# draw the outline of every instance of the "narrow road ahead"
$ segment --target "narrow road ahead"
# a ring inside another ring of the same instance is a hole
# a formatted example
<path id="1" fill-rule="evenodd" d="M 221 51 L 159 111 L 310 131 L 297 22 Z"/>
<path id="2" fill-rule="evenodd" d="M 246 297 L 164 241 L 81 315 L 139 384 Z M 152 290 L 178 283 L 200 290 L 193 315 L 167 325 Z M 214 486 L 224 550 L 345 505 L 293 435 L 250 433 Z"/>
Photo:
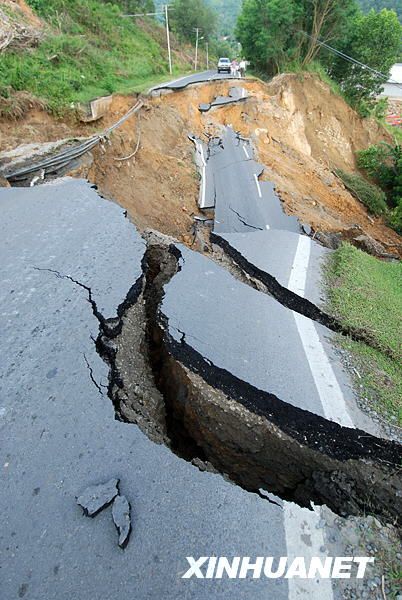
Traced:
<path id="1" fill-rule="evenodd" d="M 238 82 L 238 78 L 233 78 L 230 74 L 224 73 L 218 73 L 216 69 L 212 69 L 200 72 L 199 72 L 166 82 L 155 86 L 149 90 L 150 92 L 165 89 L 179 90 L 184 88 L 188 86 L 188 85 L 206 82 L 215 80 L 232 79 Z"/>

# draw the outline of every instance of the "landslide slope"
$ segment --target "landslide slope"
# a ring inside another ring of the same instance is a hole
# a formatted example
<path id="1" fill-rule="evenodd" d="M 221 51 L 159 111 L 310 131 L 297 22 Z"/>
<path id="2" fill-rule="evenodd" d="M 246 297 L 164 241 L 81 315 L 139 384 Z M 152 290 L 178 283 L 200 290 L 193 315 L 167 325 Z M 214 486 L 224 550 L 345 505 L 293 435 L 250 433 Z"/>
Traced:
<path id="1" fill-rule="evenodd" d="M 241 82 L 250 96 L 247 101 L 214 109 L 204 114 L 198 111 L 198 102 L 208 103 L 218 95 L 226 95 L 232 83 L 224 82 L 213 85 L 190 88 L 179 94 L 171 94 L 161 100 L 161 106 L 174 106 L 181 116 L 191 123 L 192 130 L 200 136 L 205 132 L 218 134 L 220 125 L 230 125 L 243 136 L 251 139 L 257 150 L 258 159 L 265 167 L 262 178 L 273 182 L 284 204 L 285 211 L 312 225 L 315 231 L 340 232 L 344 238 L 349 239 L 364 233 L 384 244 L 386 249 L 396 254 L 401 254 L 401 237 L 386 225 L 384 219 L 369 215 L 365 206 L 349 193 L 342 182 L 335 174 L 337 168 L 351 173 L 357 171 L 356 152 L 369 146 L 384 141 L 391 142 L 391 137 L 386 130 L 373 119 L 363 119 L 316 74 L 290 74 L 277 75 L 270 83 L 250 80 Z"/>
<path id="2" fill-rule="evenodd" d="M 258 159 L 265 167 L 263 177 L 274 182 L 287 213 L 294 214 L 320 232 L 339 232 L 346 240 L 365 234 L 383 244 L 386 251 L 397 255 L 402 253 L 401 237 L 387 226 L 383 218 L 369 215 L 365 206 L 348 192 L 342 182 L 334 173 L 337 168 L 350 172 L 356 171 L 355 152 L 372 144 L 390 140 L 389 134 L 374 120 L 362 119 L 317 76 L 308 74 L 282 74 L 267 84 L 257 80 L 244 80 L 242 84 L 250 97 L 246 101 L 215 109 L 203 114 L 198 110 L 199 103 L 210 103 L 217 95 L 227 95 L 233 81 L 212 82 L 154 98 L 144 98 L 145 106 L 140 115 L 131 118 L 115 131 L 106 145 L 95 150 L 87 168 L 81 168 L 75 175 L 87 177 L 99 186 L 100 192 L 123 206 L 140 229 L 151 227 L 190 243 L 193 220 L 192 215 L 197 212 L 199 180 L 192 158 L 193 145 L 186 136 L 190 133 L 202 136 L 206 133 L 220 135 L 222 125 L 231 125 L 244 136 L 251 139 L 257 151 Z M 10 150 L 21 144 L 40 143 L 75 136 L 88 136 L 116 122 L 134 103 L 133 95 L 115 95 L 108 114 L 96 123 L 79 123 L 66 114 L 62 120 L 37 107 L 30 110 L 16 122 L 7 118 L 0 118 L 1 149 Z M 138 151 L 130 160 L 121 160 L 133 153 L 139 142 Z"/>

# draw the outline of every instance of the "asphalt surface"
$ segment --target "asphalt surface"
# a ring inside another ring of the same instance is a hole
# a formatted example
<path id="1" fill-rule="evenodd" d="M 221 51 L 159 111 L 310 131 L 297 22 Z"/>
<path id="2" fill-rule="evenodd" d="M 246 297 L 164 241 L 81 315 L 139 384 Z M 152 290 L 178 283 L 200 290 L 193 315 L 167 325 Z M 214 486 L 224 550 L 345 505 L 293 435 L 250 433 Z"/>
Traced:
<path id="1" fill-rule="evenodd" d="M 69 279 L 58 277 L 50 268 L 90 287 L 98 309 L 111 318 L 134 282 L 140 277 L 144 243 L 118 206 L 103 199 L 83 181 L 71 180 L 53 185 L 0 190 L 1 226 L 1 392 L 0 423 L 2 440 L 0 502 L 3 523 L 0 531 L 1 597 L 7 600 L 22 597 L 34 600 L 132 599 L 189 598 L 288 598 L 288 580 L 216 580 L 180 579 L 188 567 L 185 556 L 260 556 L 305 555 L 311 551 L 303 536 L 310 519 L 312 536 L 317 535 L 315 513 L 287 504 L 286 511 L 226 482 L 221 476 L 199 471 L 164 448 L 149 441 L 136 426 L 117 422 L 110 399 L 93 384 L 90 374 L 104 391 L 109 369 L 96 353 L 92 338 L 98 334 L 98 322 L 87 299 L 87 291 Z M 107 481 L 112 478 L 120 478 L 120 489 L 132 506 L 133 533 L 124 552 L 118 546 L 110 507 L 92 519 L 84 516 L 75 501 L 87 486 Z M 328 582 L 301 582 L 317 590 L 310 597 L 327 598 Z M 198 255 L 203 267 L 194 264 L 193 283 L 200 275 L 206 281 L 205 264 L 216 274 L 214 265 Z M 222 271 L 223 288 L 231 295 L 235 284 Z M 191 310 L 193 318 L 199 302 Z"/>
<path id="2" fill-rule="evenodd" d="M 181 247 L 183 262 L 180 272 L 167 284 L 161 310 L 168 321 L 170 335 L 179 342 L 184 334 L 186 342 L 214 366 L 225 370 L 240 379 L 263 391 L 273 394 L 285 402 L 349 427 L 353 427 L 349 409 L 353 404 L 353 390 L 335 353 L 328 354 L 328 342 L 331 332 L 324 327 L 290 310 L 271 297 L 239 281 L 226 270 L 204 256 Z"/>
<path id="3" fill-rule="evenodd" d="M 148 91 L 151 93 L 155 91 L 166 89 L 179 90 L 183 89 L 189 85 L 217 80 L 226 79 L 234 79 L 238 82 L 238 78 L 235 78 L 229 74 L 225 73 L 218 73 L 216 69 L 212 69 L 201 72 L 198 72 L 191 75 L 186 76 L 167 82 L 158 85 L 153 87 Z"/>
<path id="4" fill-rule="evenodd" d="M 292 271 L 296 268 L 295 261 L 302 261 L 301 267 L 305 276 L 304 290 L 293 290 L 299 295 L 308 300 L 317 306 L 323 307 L 325 300 L 322 275 L 325 262 L 331 251 L 304 235 L 284 230 L 272 229 L 264 231 L 255 231 L 252 236 L 244 233 L 223 233 L 216 234 L 224 240 L 248 262 L 262 271 L 268 273 L 274 277 L 282 287 L 289 289 L 289 281 Z"/>
<path id="5" fill-rule="evenodd" d="M 175 302 L 167 307 L 170 324 L 174 317 L 178 329 L 190 337 L 192 346 L 215 365 L 226 370 L 259 389 L 273 394 L 288 403 L 349 427 L 355 426 L 374 432 L 369 420 L 357 409 L 352 384 L 333 348 L 331 331 L 296 310 L 290 310 L 272 298 L 236 281 L 229 275 L 201 265 L 202 259 L 191 257 L 191 263 L 197 263 L 199 287 L 194 293 L 193 304 L 202 319 L 195 321 L 186 312 L 186 303 L 181 307 L 173 308 Z M 295 217 L 286 214 L 272 182 L 259 180 L 264 168 L 255 159 L 251 143 L 229 127 L 225 127 L 221 135 L 206 142 L 195 139 L 197 164 L 201 173 L 199 208 L 214 208 L 213 237 L 240 266 L 246 262 L 248 266 L 268 275 L 282 287 L 284 296 L 289 293 L 320 308 L 325 304 L 322 267 L 330 252 L 303 233 L 304 228 Z M 191 284 L 185 281 L 185 269 L 169 285 L 174 289 L 183 285 L 176 297 L 190 292 Z M 216 297 L 225 298 L 225 302 L 217 304 Z"/>
<path id="6" fill-rule="evenodd" d="M 87 182 L 68 179 L 51 185 L 0 190 L 1 227 L 0 304 L 1 330 L 0 428 L 2 433 L 0 503 L 3 521 L 0 533 L 0 598 L 38 600 L 88 600 L 184 598 L 301 599 L 333 600 L 330 581 L 271 579 L 217 580 L 181 579 L 188 566 L 185 556 L 320 556 L 329 551 L 318 513 L 287 503 L 272 504 L 227 482 L 219 475 L 203 472 L 172 454 L 166 447 L 152 443 L 135 425 L 118 422 L 106 391 L 108 368 L 97 353 L 94 343 L 100 325 L 88 295 L 104 317 L 114 317 L 133 285 L 141 279 L 145 244 L 119 206 L 100 197 Z M 205 257 L 182 247 L 182 268 L 167 285 L 161 310 L 168 320 L 169 333 L 177 340 L 182 337 L 207 359 L 257 387 L 272 392 L 285 401 L 351 427 L 355 421 L 353 395 L 349 381 L 330 345 L 330 332 L 243 283 Z M 302 260 L 297 260 L 301 227 L 295 218 L 285 216 L 271 183 L 259 182 L 262 167 L 254 159 L 251 146 L 228 128 L 223 138 L 206 146 L 196 139 L 197 158 L 204 174 L 199 200 L 215 208 L 215 234 L 225 236 L 248 259 L 271 271 L 290 290 L 313 297 L 318 266 L 309 275 Z M 120 492 L 132 506 L 132 536 L 125 550 L 119 549 L 110 507 L 92 519 L 83 515 L 75 500 L 88 486 L 120 478 Z M 213 77 L 215 72 L 194 75 L 166 86 L 175 89 Z M 280 249 L 266 260 L 259 252 L 277 240 Z M 310 247 L 309 262 L 317 266 L 322 257 Z M 280 253 L 289 248 L 281 268 Z M 302 241 L 302 259 L 306 260 L 306 245 Z"/>
<path id="7" fill-rule="evenodd" d="M 212 108 L 221 107 L 226 105 L 245 101 L 248 97 L 246 89 L 239 86 L 235 86 L 230 88 L 227 96 L 219 96 L 214 99 L 211 103 L 203 103 L 199 105 L 200 112 L 208 112 Z"/>
<path id="8" fill-rule="evenodd" d="M 296 218 L 285 215 L 282 209 L 280 200 L 275 191 L 272 183 L 259 180 L 264 166 L 255 161 L 253 148 L 247 139 L 242 139 L 232 128 L 227 127 L 220 138 L 214 138 L 207 144 L 197 139 L 197 153 L 205 163 L 205 170 L 201 176 L 206 179 L 201 186 L 202 191 L 199 202 L 200 208 L 210 208 L 215 207 L 215 214 L 214 233 L 239 233 L 273 229 L 281 229 L 296 232 L 300 232 L 300 226 Z"/>

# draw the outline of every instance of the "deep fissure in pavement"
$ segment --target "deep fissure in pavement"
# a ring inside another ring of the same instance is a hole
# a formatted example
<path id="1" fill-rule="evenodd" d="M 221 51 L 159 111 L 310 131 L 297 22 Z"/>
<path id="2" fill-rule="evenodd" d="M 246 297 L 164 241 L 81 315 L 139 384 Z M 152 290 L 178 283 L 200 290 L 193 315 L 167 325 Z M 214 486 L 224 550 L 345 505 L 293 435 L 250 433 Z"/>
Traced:
<path id="1" fill-rule="evenodd" d="M 334 317 L 325 312 L 312 302 L 281 285 L 276 278 L 269 273 L 259 268 L 246 259 L 243 255 L 226 240 L 219 235 L 211 231 L 210 236 L 210 241 L 221 249 L 227 257 L 233 261 L 236 266 L 255 282 L 260 282 L 272 296 L 284 306 L 309 318 L 325 326 L 336 333 L 349 337 L 354 340 L 362 342 L 374 348 L 379 349 L 384 353 L 388 354 L 388 349 L 379 346 L 377 341 L 369 332 L 362 329 L 344 326 Z M 391 358 L 394 358 L 390 349 L 389 351 Z"/>
<path id="2" fill-rule="evenodd" d="M 261 391 L 207 360 L 189 345 L 183 331 L 179 341 L 170 336 L 168 322 L 161 309 L 165 286 L 181 268 L 182 255 L 173 242 L 158 234 L 150 234 L 142 264 L 143 274 L 137 279 L 118 308 L 116 318 L 107 319 L 99 312 L 90 288 L 69 276 L 46 268 L 58 277 L 69 280 L 86 291 L 88 301 L 99 324 L 99 333 L 95 343 L 98 352 L 109 366 L 108 395 L 113 403 L 117 419 L 137 424 L 152 440 L 165 444 L 179 456 L 205 470 L 216 471 L 246 490 L 264 496 L 262 490 L 309 507 L 311 502 L 328 505 L 333 511 L 341 515 L 373 513 L 386 520 L 397 520 L 402 511 L 402 499 L 395 494 L 400 487 L 400 466 L 401 452 L 399 444 L 377 438 L 363 431 L 345 428 L 324 418 L 288 404 L 272 394 Z M 90 377 L 100 392 L 101 387 Z"/>
<path id="3" fill-rule="evenodd" d="M 390 441 L 379 439 L 365 432 L 344 427 L 282 401 L 273 395 L 257 389 L 208 361 L 190 346 L 183 331 L 179 341 L 170 336 L 167 321 L 161 310 L 165 286 L 180 269 L 182 258 L 176 245 L 156 234 L 148 239 L 148 247 L 143 260 L 143 279 L 136 283 L 137 301 L 125 301 L 112 328 L 100 322 L 100 332 L 96 343 L 98 350 L 110 367 L 108 392 L 113 402 L 118 419 L 136 423 L 153 440 L 168 445 L 174 453 L 202 468 L 218 472 L 246 490 L 260 494 L 261 489 L 309 508 L 311 502 L 325 504 L 340 515 L 373 513 L 386 519 L 397 519 L 402 509 L 401 500 L 394 494 L 400 483 L 400 446 Z"/>

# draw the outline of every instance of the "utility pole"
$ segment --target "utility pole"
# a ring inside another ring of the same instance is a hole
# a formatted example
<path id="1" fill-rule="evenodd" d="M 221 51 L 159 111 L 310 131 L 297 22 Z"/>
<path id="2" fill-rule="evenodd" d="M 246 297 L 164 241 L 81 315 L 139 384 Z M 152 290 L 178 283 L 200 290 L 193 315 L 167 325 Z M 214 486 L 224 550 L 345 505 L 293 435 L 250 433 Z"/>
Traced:
<path id="1" fill-rule="evenodd" d="M 194 70 L 197 71 L 198 61 L 198 49 L 199 35 L 200 29 L 199 27 L 193 29 L 196 33 L 196 39 L 195 58 L 195 65 Z"/>
<path id="2" fill-rule="evenodd" d="M 170 35 L 169 31 L 168 10 L 168 6 L 167 4 L 164 6 L 165 12 L 166 31 L 167 39 L 168 54 L 169 62 L 169 71 L 172 76 L 172 60 L 171 56 Z"/>
<path id="3" fill-rule="evenodd" d="M 206 42 L 206 61 L 207 71 L 209 68 L 209 51 L 208 42 Z"/>

